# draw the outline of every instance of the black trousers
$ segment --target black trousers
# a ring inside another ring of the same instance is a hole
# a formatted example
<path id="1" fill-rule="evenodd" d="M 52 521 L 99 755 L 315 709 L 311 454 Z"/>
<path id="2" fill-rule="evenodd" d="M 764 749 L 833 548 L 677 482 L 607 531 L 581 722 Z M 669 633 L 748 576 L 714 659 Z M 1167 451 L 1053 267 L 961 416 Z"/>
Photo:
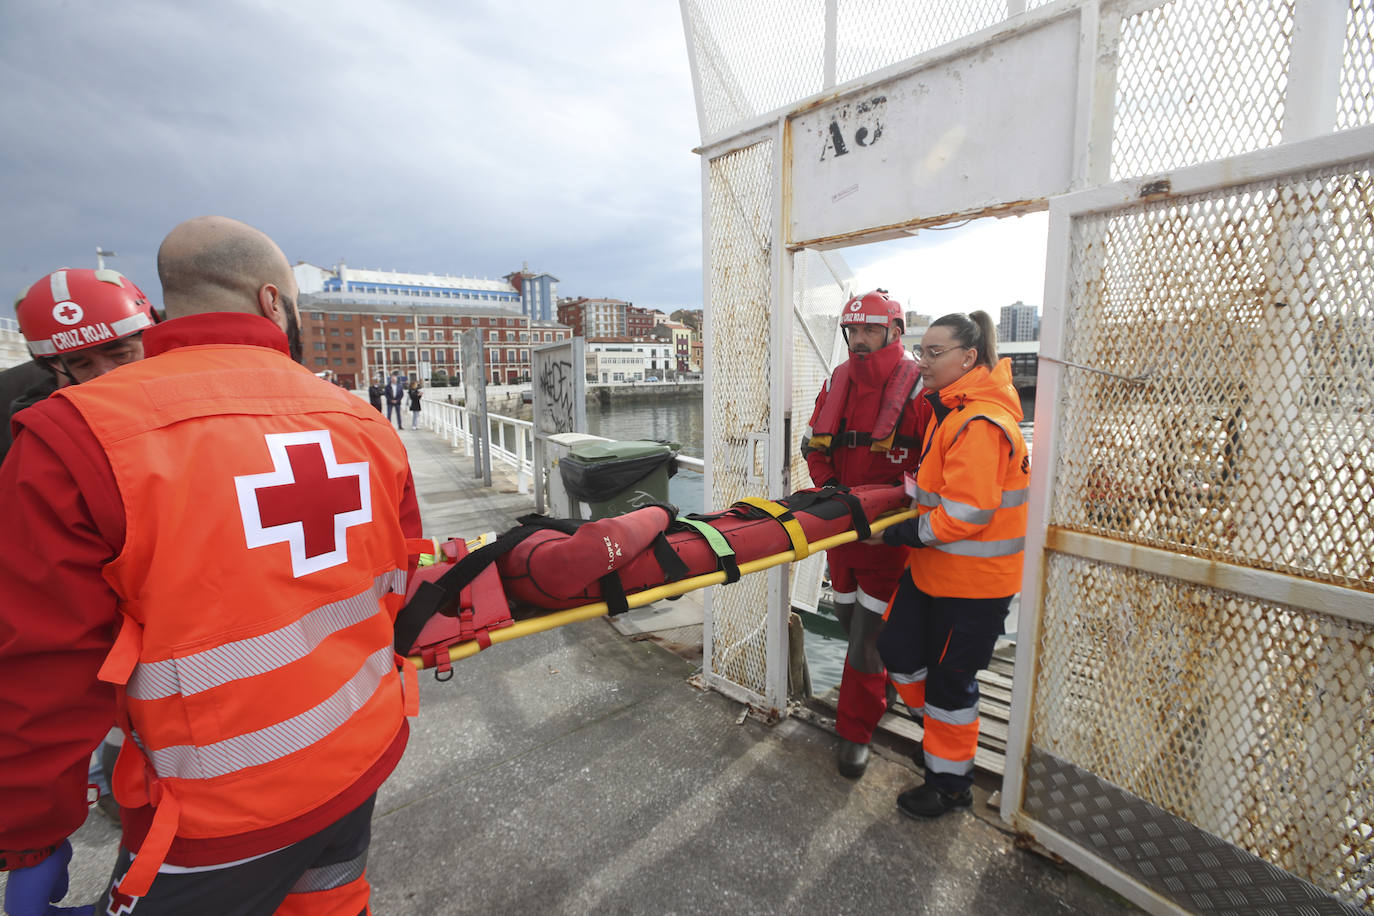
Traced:
<path id="1" fill-rule="evenodd" d="M 371 820 L 376 794 L 362 805 L 319 832 L 285 848 L 236 865 L 181 872 L 159 872 L 148 894 L 133 900 L 113 890 L 127 871 L 131 860 L 130 852 L 121 845 L 111 880 L 95 912 L 155 916 L 162 914 L 196 914 L 200 916 L 256 916 L 274 913 L 293 888 L 315 890 L 340 886 L 362 875 L 370 842 Z"/>
<path id="2" fill-rule="evenodd" d="M 966 790 L 973 782 L 973 761 L 977 746 L 979 689 L 975 674 L 989 665 L 998 637 L 1003 634 L 1011 596 L 992 598 L 958 598 L 930 596 L 916 587 L 909 574 L 902 576 L 885 626 L 878 638 L 878 651 L 899 694 L 911 711 L 922 713 L 925 732 L 922 749 L 927 782 L 946 792 L 957 793 Z"/>

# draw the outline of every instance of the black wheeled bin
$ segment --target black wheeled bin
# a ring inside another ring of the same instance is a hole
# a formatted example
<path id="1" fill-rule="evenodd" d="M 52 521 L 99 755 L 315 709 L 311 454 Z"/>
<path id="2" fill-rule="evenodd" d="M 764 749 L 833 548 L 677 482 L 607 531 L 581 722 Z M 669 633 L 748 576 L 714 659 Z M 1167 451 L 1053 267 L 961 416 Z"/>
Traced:
<path id="1" fill-rule="evenodd" d="M 668 478 L 676 472 L 675 459 L 680 446 L 676 443 L 641 440 L 621 441 L 609 440 L 574 445 L 570 454 L 558 462 L 564 485 L 570 496 L 589 505 L 592 520 L 626 513 L 653 502 L 668 503 Z"/>

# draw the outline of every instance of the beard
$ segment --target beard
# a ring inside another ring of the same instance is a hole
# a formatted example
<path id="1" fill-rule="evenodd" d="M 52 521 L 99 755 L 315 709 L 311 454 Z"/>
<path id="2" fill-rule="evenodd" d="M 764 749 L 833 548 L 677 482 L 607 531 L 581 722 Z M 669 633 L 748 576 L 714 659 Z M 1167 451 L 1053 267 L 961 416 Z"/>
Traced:
<path id="1" fill-rule="evenodd" d="M 285 307 L 287 327 L 285 331 L 288 341 L 289 354 L 292 360 L 303 365 L 303 342 L 295 302 L 290 298 L 283 295 L 282 300 Z"/>

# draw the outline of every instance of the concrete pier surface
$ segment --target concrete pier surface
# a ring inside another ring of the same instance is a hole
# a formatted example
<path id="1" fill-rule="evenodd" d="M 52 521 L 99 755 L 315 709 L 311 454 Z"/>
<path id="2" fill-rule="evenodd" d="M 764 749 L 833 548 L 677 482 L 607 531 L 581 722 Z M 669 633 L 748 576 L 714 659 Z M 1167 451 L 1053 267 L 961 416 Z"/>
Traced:
<path id="1" fill-rule="evenodd" d="M 879 753 L 861 780 L 845 780 L 834 769 L 834 734 L 793 717 L 773 726 L 754 719 L 740 703 L 688 683 L 700 664 L 598 619 L 504 643 L 455 664 L 453 679 L 443 684 L 421 672 L 421 706 L 403 762 L 378 795 L 368 869 L 376 914 L 487 913 L 803 913 L 1040 914 L 1137 912 L 1130 904 L 1081 873 L 1019 848 L 986 801 L 995 781 L 976 785 L 974 809 L 924 823 L 904 817 L 895 806 L 895 796 L 920 776 L 898 753 Z M 404 431 L 428 532 L 443 535 L 505 529 L 534 505 L 508 478 L 485 490 L 475 482 L 471 460 L 427 431 Z M 94 899 L 110 875 L 118 829 L 94 810 L 76 836 L 69 906 Z M 646 607 L 620 628 L 645 631 L 664 610 Z"/>

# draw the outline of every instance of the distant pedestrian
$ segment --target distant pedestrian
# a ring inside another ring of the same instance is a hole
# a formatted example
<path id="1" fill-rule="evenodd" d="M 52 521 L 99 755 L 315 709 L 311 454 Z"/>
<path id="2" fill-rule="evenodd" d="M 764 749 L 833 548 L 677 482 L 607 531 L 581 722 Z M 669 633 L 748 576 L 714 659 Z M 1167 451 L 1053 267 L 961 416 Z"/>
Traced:
<path id="1" fill-rule="evenodd" d="M 396 424 L 398 429 L 403 429 L 401 409 L 401 402 L 406 390 L 404 381 L 401 379 L 399 371 L 393 371 L 391 378 L 385 389 L 385 396 L 387 405 L 386 416 L 388 420 L 392 420 L 393 410 Z"/>
<path id="2" fill-rule="evenodd" d="M 382 398 L 384 391 L 384 384 L 380 376 L 368 387 L 369 400 L 372 406 L 379 412 L 383 412 Z"/>
<path id="3" fill-rule="evenodd" d="M 418 422 L 421 410 L 421 384 L 418 380 L 412 383 L 408 389 L 409 401 L 409 407 L 412 417 L 412 430 L 418 429 Z"/>

